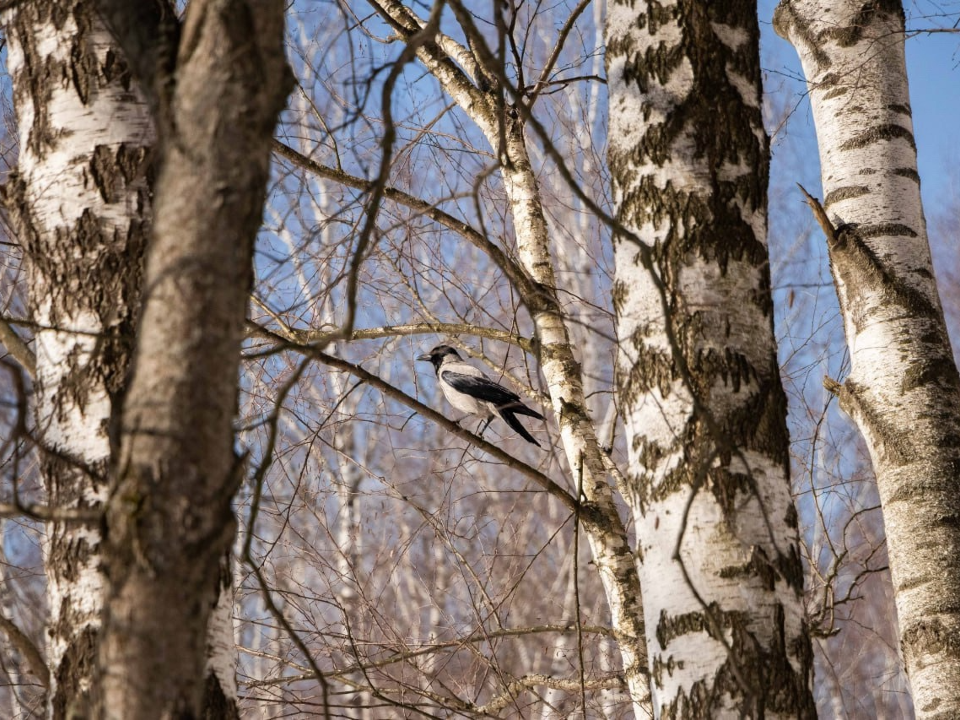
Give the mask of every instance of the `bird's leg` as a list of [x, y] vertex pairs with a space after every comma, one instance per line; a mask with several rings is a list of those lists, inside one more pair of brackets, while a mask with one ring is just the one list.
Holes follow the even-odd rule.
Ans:
[[479, 427], [477, 433], [478, 437], [482, 437], [484, 432], [489, 425], [493, 421], [493, 416], [490, 416], [485, 419]]

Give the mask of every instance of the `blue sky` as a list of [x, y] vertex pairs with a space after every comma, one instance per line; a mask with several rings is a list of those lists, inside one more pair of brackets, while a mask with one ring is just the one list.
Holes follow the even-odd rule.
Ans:
[[[920, 34], [907, 40], [907, 55], [914, 125], [923, 195], [928, 221], [941, 208], [948, 195], [951, 182], [951, 167], [956, 169], [960, 160], [960, 141], [957, 130], [960, 110], [960, 34], [941, 33], [937, 34]], [[776, 85], [781, 73], [800, 75], [799, 61], [793, 48], [773, 32], [771, 21], [776, 0], [760, 0], [759, 9], [764, 48], [764, 68], [775, 80], [767, 86]], [[932, 14], [937, 8], [926, 2], [927, 7], [907, 2], [908, 28], [948, 27], [955, 18], [921, 18], [921, 13]], [[803, 102], [792, 120], [789, 132], [813, 139], [809, 105]], [[944, 8], [960, 13], [960, 8], [955, 4]], [[811, 145], [810, 156], [816, 162], [816, 149]]]

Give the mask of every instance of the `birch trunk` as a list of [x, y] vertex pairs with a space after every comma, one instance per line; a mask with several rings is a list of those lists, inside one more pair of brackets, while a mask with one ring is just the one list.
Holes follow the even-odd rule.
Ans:
[[827, 243], [851, 358], [851, 372], [842, 386], [832, 385], [844, 410], [857, 422], [869, 448], [881, 498], [899, 622], [900, 644], [919, 718], [960, 716], [960, 493], [957, 470], [960, 465], [960, 385], [936, 288], [921, 200], [904, 53], [904, 16], [900, 2], [820, 2], [791, 0], [780, 3], [775, 16], [775, 29], [796, 47], [807, 79], [819, 142], [825, 210], [836, 229]]
[[[562, 448], [575, 483], [588, 504], [581, 518], [604, 589], [623, 662], [625, 678], [637, 718], [648, 716], [648, 680], [643, 670], [646, 654], [642, 616], [641, 587], [633, 552], [629, 545], [625, 528], [616, 509], [609, 475], [604, 465], [595, 428], [588, 412], [579, 362], [575, 358], [569, 334], [556, 292], [556, 283], [550, 249], [549, 234], [535, 177], [528, 157], [521, 122], [508, 122], [506, 129], [506, 161], [501, 171], [508, 198], [516, 234], [520, 264], [541, 290], [538, 296], [526, 298], [535, 326], [540, 348], [540, 365], [559, 425]], [[496, 149], [498, 141], [491, 128], [486, 131], [489, 143]]]
[[802, 607], [803, 576], [798, 546], [797, 515], [790, 495], [785, 397], [780, 383], [773, 332], [766, 230], [767, 141], [760, 114], [759, 34], [755, 4], [741, 1], [710, 5], [683, 0], [650, 6], [620, 1], [610, 3], [607, 21], [607, 61], [610, 102], [609, 160], [618, 219], [634, 237], [616, 237], [614, 303], [620, 345], [617, 386], [627, 434], [630, 463], [628, 501], [635, 517], [654, 710], [657, 717], [814, 717], [811, 650]]
[[[20, 143], [19, 161], [6, 186], [6, 203], [27, 262], [30, 312], [36, 325], [36, 428], [48, 505], [57, 508], [100, 509], [106, 498], [106, 477], [111, 448], [108, 432], [112, 409], [122, 396], [138, 313], [142, 257], [151, 204], [147, 171], [154, 130], [147, 105], [130, 85], [130, 73], [108, 32], [93, 13], [90, 2], [15, 2], [2, 18], [8, 46], [7, 67], [12, 77]], [[88, 715], [102, 605], [101, 534], [97, 524], [49, 523], [45, 556], [50, 611], [47, 656], [52, 678], [47, 709], [54, 718]]]
[[107, 581], [107, 603], [99, 659], [103, 675], [99, 710], [105, 718], [199, 717], [205, 682], [205, 629], [217, 602], [222, 559], [232, 544], [236, 528], [231, 503], [243, 472], [233, 452], [233, 420], [237, 405], [239, 352], [252, 273], [253, 242], [259, 228], [269, 171], [270, 139], [289, 86], [289, 74], [283, 56], [283, 3], [273, 1], [195, 0], [189, 6], [175, 60], [174, 84], [145, 85], [160, 88], [161, 171], [157, 181], [155, 222], [146, 275], [147, 288], [132, 380], [125, 400], [120, 451], [107, 509], [104, 556]]

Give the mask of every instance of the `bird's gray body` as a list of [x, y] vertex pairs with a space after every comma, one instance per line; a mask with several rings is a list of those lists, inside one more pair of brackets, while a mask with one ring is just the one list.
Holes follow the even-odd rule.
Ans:
[[437, 372], [438, 379], [447, 379], [447, 382], [439, 383], [442, 392], [449, 403], [456, 409], [469, 414], [481, 417], [499, 416], [495, 405], [488, 401], [483, 401], [461, 392], [457, 392], [450, 383], [450, 380], [454, 380], [456, 375], [487, 379], [482, 371], [461, 360], [453, 360], [450, 356], [446, 356]]

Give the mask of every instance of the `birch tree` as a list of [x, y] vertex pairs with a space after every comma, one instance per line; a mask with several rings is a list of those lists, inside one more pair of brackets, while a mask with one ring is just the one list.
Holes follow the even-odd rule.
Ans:
[[850, 373], [842, 383], [826, 377], [825, 385], [838, 396], [841, 408], [855, 420], [866, 441], [875, 471], [882, 504], [899, 622], [900, 646], [911, 685], [918, 717], [946, 717], [960, 713], [960, 603], [960, 566], [956, 561], [960, 540], [960, 502], [956, 469], [960, 460], [960, 377], [953, 359], [935, 282], [921, 200], [904, 52], [904, 17], [901, 3], [826, 3], [786, 0], [777, 7], [775, 28], [796, 47], [806, 76], [819, 143], [824, 201], [809, 200], [824, 230], [851, 359]]
[[[26, 260], [35, 362], [35, 429], [50, 514], [45, 547], [49, 612], [46, 658], [49, 670], [48, 706], [52, 717], [89, 713], [102, 606], [103, 581], [100, 565], [102, 539], [96, 519], [108, 495], [111, 417], [124, 389], [138, 316], [143, 256], [152, 203], [148, 175], [150, 149], [154, 140], [153, 122], [143, 96], [130, 86], [129, 68], [90, 3], [17, 3], [2, 15], [20, 139], [19, 165], [7, 181], [5, 201]], [[66, 520], [72, 512], [81, 522]]]
[[773, 333], [766, 231], [767, 140], [760, 115], [759, 32], [755, 6], [745, 1], [716, 5], [682, 2], [645, 6], [615, 2], [608, 7], [606, 60], [610, 93], [610, 167], [621, 232], [615, 235], [616, 275], [613, 298], [620, 344], [617, 387], [630, 456], [628, 498], [635, 520], [655, 715], [671, 717], [710, 717], [728, 714], [757, 717], [813, 717], [812, 690], [812, 658], [802, 605], [803, 575], [798, 549], [797, 516], [790, 494], [786, 405], [779, 377]]

